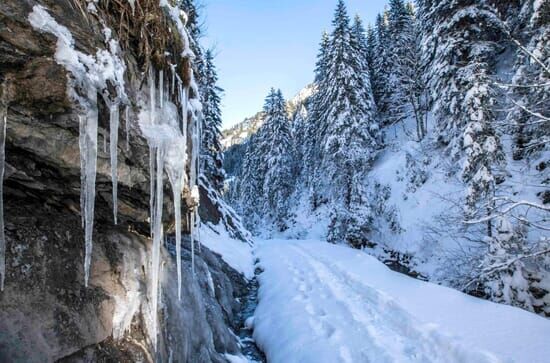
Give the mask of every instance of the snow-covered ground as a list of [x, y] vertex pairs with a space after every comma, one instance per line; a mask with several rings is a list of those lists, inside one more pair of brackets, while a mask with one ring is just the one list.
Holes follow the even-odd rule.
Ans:
[[251, 247], [248, 243], [232, 238], [224, 227], [218, 225], [204, 224], [200, 230], [200, 242], [212, 251], [222, 256], [222, 259], [233, 268], [244, 275], [247, 279], [251, 279], [254, 275], [254, 261]]
[[392, 271], [373, 257], [361, 251], [317, 241], [283, 240], [272, 240], [257, 242], [256, 255], [260, 260], [259, 265], [264, 271], [260, 276], [259, 302], [254, 319], [254, 338], [270, 362], [299, 363], [374, 362], [548, 362], [550, 355], [550, 321], [523, 310], [471, 297], [452, 289], [420, 281]]

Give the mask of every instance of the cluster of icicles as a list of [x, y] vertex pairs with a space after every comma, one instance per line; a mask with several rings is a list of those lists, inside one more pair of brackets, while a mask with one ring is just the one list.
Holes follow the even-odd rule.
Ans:
[[[190, 230], [192, 267], [194, 274], [195, 226], [201, 222], [198, 213], [198, 199], [199, 151], [201, 128], [199, 103], [189, 103], [189, 88], [184, 86], [172, 67], [171, 81], [169, 85], [165, 84], [164, 71], [159, 71], [158, 86], [153, 72], [149, 73], [149, 98], [148, 113], [145, 111], [140, 114], [140, 127], [149, 144], [150, 154], [150, 179], [151, 233], [153, 240], [152, 265], [152, 310], [154, 314], [158, 310], [159, 284], [160, 248], [163, 238], [162, 216], [163, 206], [163, 171], [167, 174], [173, 193], [173, 197], [175, 221], [176, 256], [178, 289], [178, 298], [181, 299], [181, 196], [184, 189], [189, 191], [194, 202], [194, 208], [187, 217]], [[190, 160], [188, 161], [187, 142], [189, 132], [191, 140]], [[179, 101], [181, 109], [179, 112], [174, 104], [168, 100], [175, 98]], [[156, 340], [156, 319], [153, 319], [154, 335]], [[191, 115], [191, 123], [187, 123], [188, 115]], [[196, 86], [193, 82], [191, 86], [197, 93]], [[185, 172], [189, 165], [189, 178]]]
[[[194, 274], [194, 250], [195, 234], [200, 224], [198, 212], [199, 196], [198, 182], [199, 178], [199, 155], [201, 128], [201, 105], [197, 98], [198, 88], [191, 73], [190, 83], [186, 85], [176, 73], [176, 65], [171, 65], [171, 77], [165, 77], [163, 70], [158, 73], [158, 83], [155, 70], [149, 72], [149, 93], [147, 101], [138, 100], [139, 112], [137, 122], [142, 134], [148, 141], [150, 154], [150, 220], [153, 243], [151, 270], [151, 289], [152, 339], [156, 349], [158, 331], [157, 320], [161, 243], [163, 239], [162, 214], [163, 210], [163, 173], [166, 172], [173, 191], [176, 240], [178, 296], [181, 300], [181, 197], [184, 190], [191, 196], [191, 212], [186, 216], [191, 235], [192, 269]], [[120, 109], [124, 108], [126, 131], [126, 148], [129, 149], [130, 111], [130, 102], [126, 94], [124, 83], [125, 64], [119, 55], [120, 49], [110, 30], [106, 26], [103, 31], [107, 48], [98, 50], [94, 56], [76, 50], [76, 43], [69, 29], [58, 23], [42, 5], [35, 5], [28, 19], [35, 30], [49, 33], [57, 37], [55, 60], [73, 76], [69, 78], [69, 95], [82, 107], [83, 113], [79, 118], [79, 137], [81, 180], [81, 193], [80, 197], [82, 221], [85, 237], [85, 285], [88, 287], [93, 241], [94, 207], [95, 203], [98, 143], [98, 92], [102, 93], [103, 98], [110, 111], [110, 156], [114, 223], [117, 224], [118, 200], [118, 136], [120, 120]], [[5, 243], [3, 223], [2, 186], [4, 167], [4, 151], [6, 131], [7, 111], [3, 101], [0, 105], [0, 289], [3, 290], [5, 275]], [[181, 56], [192, 56], [187, 32], [181, 18], [181, 11], [164, 0], [159, 0], [159, 4], [167, 10], [170, 17], [176, 24], [185, 44], [185, 49]], [[115, 85], [116, 90], [114, 98], [106, 91], [109, 82]], [[104, 152], [108, 152], [105, 133], [103, 139]], [[192, 149], [187, 150], [188, 138]], [[195, 97], [190, 99], [191, 91]]]
[[[188, 101], [189, 87], [197, 89], [194, 83], [186, 88], [172, 66], [171, 82], [165, 82], [164, 72], [160, 70], [157, 83], [153, 70], [149, 74], [149, 95], [148, 102], [138, 115], [138, 123], [143, 135], [148, 140], [150, 156], [150, 214], [151, 236], [153, 241], [151, 271], [151, 306], [153, 315], [152, 324], [153, 336], [155, 347], [158, 329], [156, 315], [160, 293], [159, 282], [161, 245], [164, 238], [162, 221], [163, 203], [163, 176], [166, 171], [173, 193], [175, 222], [178, 298], [181, 299], [182, 270], [181, 261], [181, 231], [182, 227], [181, 206], [182, 193], [185, 188], [189, 191], [194, 202], [194, 208], [187, 217], [191, 238], [192, 269], [194, 274], [194, 250], [196, 226], [200, 224], [200, 218], [198, 214], [198, 199], [199, 151], [201, 128], [199, 103]], [[87, 108], [87, 114], [80, 119], [81, 180], [81, 199], [82, 221], [85, 232], [85, 284], [88, 284], [91, 258], [97, 160], [98, 111], [97, 104]], [[110, 148], [114, 222], [117, 223], [117, 153], [120, 100], [118, 96], [114, 101], [109, 101], [110, 117]], [[129, 113], [127, 105], [125, 110], [126, 136], [128, 147]], [[188, 156], [187, 142], [189, 132], [191, 140], [190, 160]], [[176, 99], [180, 105], [180, 110], [169, 100]], [[96, 102], [93, 92], [88, 95], [90, 101]], [[188, 125], [188, 115], [191, 115], [191, 121]], [[185, 171], [189, 167], [189, 178]]]

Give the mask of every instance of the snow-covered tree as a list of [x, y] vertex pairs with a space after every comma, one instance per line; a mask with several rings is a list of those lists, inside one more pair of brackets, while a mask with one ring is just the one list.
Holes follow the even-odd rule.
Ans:
[[377, 72], [374, 67], [375, 63], [376, 53], [376, 42], [377, 42], [375, 29], [369, 23], [366, 33], [366, 40], [367, 44], [366, 49], [366, 58], [369, 74], [369, 78], [371, 81], [371, 86], [374, 95], [375, 80], [376, 75], [377, 77]]
[[[467, 89], [461, 107], [462, 111], [469, 119], [464, 132], [463, 141], [466, 157], [463, 167], [463, 178], [467, 184], [465, 210], [468, 218], [480, 213], [487, 213], [487, 209], [479, 206], [481, 200], [490, 212], [493, 208], [493, 204], [498, 174], [494, 171], [504, 160], [500, 141], [492, 125], [494, 118], [492, 109], [494, 102], [491, 92], [489, 80], [486, 74], [486, 64], [473, 62], [460, 70], [461, 77], [468, 79], [471, 88]], [[492, 235], [491, 223], [489, 220], [487, 233], [488, 237]]]
[[[390, 103], [391, 95], [393, 91], [390, 87], [390, 77], [392, 69], [392, 64], [390, 48], [391, 41], [387, 21], [387, 14], [379, 14], [376, 19], [375, 28], [376, 39], [374, 46], [374, 55], [371, 63], [373, 71], [371, 76], [371, 80], [373, 95], [378, 110], [383, 119], [385, 119], [386, 115], [390, 108]], [[383, 120], [385, 125], [387, 122]]]
[[272, 89], [266, 100], [264, 110], [266, 117], [262, 132], [264, 138], [270, 144], [265, 146], [267, 153], [265, 157], [267, 165], [267, 172], [265, 176], [263, 189], [265, 204], [264, 209], [272, 222], [275, 224], [280, 231], [287, 229], [291, 214], [289, 210], [288, 202], [294, 185], [293, 180], [292, 138], [290, 122], [287, 116], [286, 109], [286, 103], [281, 91]]
[[[470, 90], [488, 87], [490, 84], [480, 85], [480, 76], [487, 84], [491, 75], [491, 66], [498, 48], [498, 41], [502, 23], [495, 14], [495, 10], [488, 1], [438, 1], [418, 0], [420, 18], [423, 23], [422, 27], [424, 68], [426, 80], [431, 92], [430, 98], [432, 102], [439, 141], [447, 147], [452, 157], [459, 158], [463, 149], [462, 137], [466, 126], [471, 120], [471, 109], [463, 109], [464, 99]], [[478, 107], [484, 108], [490, 105], [483, 104]], [[486, 120], [490, 124], [495, 120]]]
[[315, 69], [315, 85], [316, 91], [313, 95], [309, 105], [307, 119], [304, 126], [304, 135], [303, 140], [296, 139], [297, 142], [302, 142], [303, 152], [303, 165], [302, 178], [306, 187], [311, 187], [318, 164], [320, 160], [320, 150], [318, 140], [318, 136], [319, 125], [326, 107], [326, 94], [324, 91], [329, 85], [327, 76], [329, 60], [330, 37], [328, 33], [324, 32], [322, 36]]
[[388, 15], [388, 30], [390, 46], [390, 56], [391, 70], [389, 74], [389, 86], [392, 92], [389, 98], [390, 107], [386, 114], [387, 123], [395, 123], [411, 116], [415, 118], [417, 126], [417, 137], [420, 141], [426, 134], [426, 118], [427, 112], [425, 88], [422, 76], [420, 39], [420, 33], [415, 16], [413, 5], [402, 0], [391, 0]]
[[222, 123], [220, 105], [222, 89], [217, 85], [218, 79], [217, 73], [212, 52], [209, 49], [205, 54], [205, 70], [202, 95], [203, 101], [203, 120], [201, 156], [201, 171], [210, 185], [220, 193], [223, 188], [225, 176], [223, 169], [223, 159], [222, 148], [220, 143], [221, 133], [220, 128]]
[[230, 192], [230, 197], [231, 201], [243, 218], [243, 222], [250, 231], [255, 232], [263, 215], [263, 193], [264, 177], [267, 170], [264, 155], [262, 151], [262, 135], [259, 131], [251, 137], [246, 144], [246, 151], [244, 155], [244, 159], [240, 170], [240, 174], [236, 175], [237, 182], [233, 184], [233, 188]]
[[507, 38], [512, 41], [517, 57], [515, 72], [511, 84], [506, 84], [502, 86], [507, 93], [512, 104], [512, 109], [507, 118], [508, 122], [514, 126], [513, 132], [515, 141], [514, 150], [514, 158], [537, 157], [550, 148], [550, 113], [548, 105], [550, 101], [550, 15], [550, 1], [526, 1], [518, 17], [521, 21], [514, 28], [514, 32], [510, 30], [506, 31]]
[[[355, 214], [364, 201], [363, 188], [366, 173], [370, 168], [379, 147], [379, 126], [376, 119], [374, 102], [368, 76], [365, 67], [365, 55], [359, 51], [365, 49], [359, 46], [357, 37], [353, 34], [344, 1], [339, 1], [335, 13], [333, 23], [334, 28], [330, 36], [329, 59], [324, 77], [319, 83], [319, 90], [320, 98], [326, 102], [322, 110], [316, 110], [319, 125], [317, 136], [319, 143], [321, 157], [315, 184], [316, 192], [325, 196], [338, 211], [333, 217], [331, 225], [340, 232], [328, 234], [332, 241], [348, 241], [356, 245], [361, 245], [360, 240], [367, 238], [361, 225], [368, 224], [368, 218], [359, 216], [357, 221], [345, 214]], [[344, 231], [338, 226], [345, 226]]]
[[287, 115], [285, 100], [280, 90], [276, 90], [272, 88], [266, 98], [264, 108], [265, 122], [256, 134], [252, 136], [248, 142], [239, 180], [232, 195], [244, 217], [245, 222], [250, 229], [256, 230], [261, 221], [272, 223], [281, 231], [286, 229], [291, 218], [291, 214], [288, 207], [288, 202], [294, 186], [293, 172], [294, 168], [292, 135], [290, 122]]

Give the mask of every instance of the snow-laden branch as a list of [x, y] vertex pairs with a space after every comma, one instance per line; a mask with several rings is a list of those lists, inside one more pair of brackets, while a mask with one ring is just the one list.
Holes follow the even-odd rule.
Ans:
[[503, 216], [509, 214], [513, 210], [521, 206], [532, 207], [543, 211], [550, 212], [550, 207], [540, 204], [527, 201], [518, 201], [520, 202], [515, 202], [505, 208], [500, 212], [496, 214], [492, 214], [478, 219], [470, 220], [466, 220], [462, 222], [469, 225], [484, 223], [489, 221]]
[[515, 263], [521, 260], [528, 258], [532, 258], [544, 255], [550, 254], [550, 248], [549, 248], [532, 253], [528, 254], [522, 254], [508, 260], [504, 262], [491, 265], [482, 269], [480, 274], [475, 278], [469, 281], [462, 289], [465, 290], [475, 283], [480, 281], [484, 277], [489, 276], [499, 271], [505, 270]]
[[511, 88], [541, 88], [550, 87], [550, 82], [548, 83], [534, 84], [517, 84], [507, 83], [495, 82], [495, 84], [499, 87], [504, 89]]
[[544, 121], [550, 121], [550, 117], [547, 117], [537, 112], [532, 111], [528, 109], [524, 106], [517, 102], [511, 98], [510, 97], [511, 102], [515, 105], [531, 115]]
[[550, 68], [534, 54], [522, 45], [512, 34], [507, 28], [506, 32], [509, 37], [516, 46], [530, 57], [543, 68], [544, 71], [550, 75]]

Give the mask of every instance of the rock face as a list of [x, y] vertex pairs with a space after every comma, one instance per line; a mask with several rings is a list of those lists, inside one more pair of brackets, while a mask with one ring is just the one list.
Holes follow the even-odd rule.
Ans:
[[[238, 354], [239, 350], [235, 336], [228, 330], [238, 308], [236, 298], [244, 293], [245, 280], [205, 247], [196, 257], [196, 275], [191, 274], [189, 242], [184, 244], [182, 301], [178, 301], [174, 257], [164, 248], [162, 259], [162, 288], [159, 313], [160, 333], [157, 353], [153, 349], [150, 334], [153, 315], [150, 305], [150, 254], [151, 247], [149, 219], [149, 153], [147, 144], [137, 127], [131, 123], [129, 150], [122, 130], [119, 136], [118, 170], [119, 224], [113, 226], [109, 154], [102, 151], [103, 135], [109, 135], [109, 113], [105, 104], [100, 101], [98, 169], [96, 187], [94, 244], [89, 288], [84, 288], [84, 240], [80, 210], [79, 107], [68, 96], [67, 71], [55, 61], [56, 40], [54, 36], [34, 31], [27, 18], [34, 5], [42, 4], [56, 20], [72, 31], [78, 51], [92, 54], [104, 47], [101, 18], [88, 13], [80, 0], [2, 0], [0, 4], [0, 99], [7, 107], [6, 168], [4, 182], [4, 205], [6, 241], [6, 286], [0, 297], [0, 362], [157, 361], [200, 362], [223, 362], [225, 353]], [[142, 92], [142, 56], [130, 46], [124, 49], [127, 91], [131, 99]], [[170, 230], [173, 212], [172, 194], [166, 182], [164, 213], [165, 230]], [[133, 103], [132, 117], [137, 112]]]

